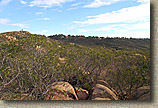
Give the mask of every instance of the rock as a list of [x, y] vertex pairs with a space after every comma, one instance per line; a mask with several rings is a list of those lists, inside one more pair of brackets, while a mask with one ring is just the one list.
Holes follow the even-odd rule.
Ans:
[[42, 52], [46, 53], [44, 52], [46, 52], [45, 48], [44, 48], [40, 46], [36, 46], [36, 50]]
[[133, 54], [130, 56], [139, 57], [143, 57], [144, 59], [148, 58], [146, 56], [136, 53], [137, 54]]
[[94, 100], [112, 100], [109, 98], [93, 98], [95, 99], [91, 99]]
[[147, 93], [138, 98], [138, 100], [150, 100], [150, 92]]
[[86, 100], [89, 96], [89, 95], [88, 91], [81, 88], [79, 88], [75, 87], [76, 91], [76, 93], [78, 97], [79, 100]]
[[[64, 99], [62, 100], [66, 99], [64, 100], [68, 99], [70, 99], [71, 96], [73, 99], [73, 95], [77, 101], [78, 99], [78, 98], [72, 85], [67, 82], [61, 82], [63, 81], [59, 82], [53, 82], [55, 83], [51, 84], [51, 88], [47, 91], [50, 91], [48, 93], [49, 95], [44, 99], [48, 100], [46, 99], [51, 98], [51, 100], [54, 99], [60, 99], [55, 96], [59, 96], [59, 93], [62, 98], [61, 100]], [[67, 97], [63, 96], [63, 95], [67, 95], [66, 96]], [[69, 96], [69, 98], [67, 96], [68, 94]]]
[[107, 87], [111, 90], [117, 95], [118, 93], [112, 88], [111, 87], [106, 81], [102, 80], [98, 80], [97, 83], [103, 85]]
[[109, 88], [110, 88], [110, 86], [106, 81], [102, 80], [98, 80], [97, 83], [98, 84], [104, 85], [105, 86]]
[[59, 61], [60, 59], [61, 63], [65, 63], [66, 58], [65, 60], [65, 58], [60, 58], [59, 56]]
[[[132, 98], [130, 99], [139, 99], [140, 100], [149, 98], [147, 99], [150, 99], [150, 86], [144, 86], [139, 88], [136, 90], [137, 91], [132, 94]], [[145, 97], [146, 97], [146, 98], [145, 98]]]
[[59, 44], [58, 48], [62, 48], [61, 47]]
[[70, 45], [75, 45], [75, 43], [70, 43]]
[[83, 71], [82, 74], [85, 75], [89, 75], [90, 73], [91, 72], [87, 72]]
[[118, 98], [114, 92], [112, 90], [105, 86], [100, 84], [96, 84], [96, 85], [92, 94], [92, 99], [99, 98], [110, 98], [112, 100], [118, 100]]

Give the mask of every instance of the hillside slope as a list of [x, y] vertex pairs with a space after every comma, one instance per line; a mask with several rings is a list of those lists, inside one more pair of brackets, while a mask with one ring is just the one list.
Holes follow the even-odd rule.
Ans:
[[45, 95], [49, 88], [52, 83], [59, 81], [66, 81], [70, 83], [74, 87], [79, 87], [88, 90], [90, 94], [93, 90], [98, 80], [103, 80], [108, 82], [111, 87], [115, 89], [118, 94], [119, 98], [123, 100], [130, 99], [132, 93], [139, 87], [146, 86], [150, 86], [150, 50], [141, 50], [137, 49], [129, 50], [124, 49], [120, 50], [111, 49], [104, 46], [99, 46], [91, 47], [69, 43], [65, 43], [55, 40], [49, 38], [43, 35], [32, 34], [26, 31], [22, 31], [20, 32], [10, 32], [0, 34], [0, 93], [0, 99], [9, 100], [20, 100], [25, 94], [29, 95], [29, 100], [44, 100], [46, 96]]

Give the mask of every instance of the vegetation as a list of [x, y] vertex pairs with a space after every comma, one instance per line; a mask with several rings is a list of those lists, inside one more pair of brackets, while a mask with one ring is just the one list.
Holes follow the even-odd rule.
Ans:
[[[118, 93], [119, 98], [122, 100], [130, 99], [130, 96], [138, 87], [146, 85], [150, 85], [150, 43], [146, 42], [146, 40], [137, 40], [146, 43], [145, 49], [144, 47], [132, 47], [139, 44], [135, 44], [127, 50], [128, 49], [123, 49], [119, 50], [105, 45], [92, 45], [92, 47], [76, 44], [63, 42], [51, 39], [43, 35], [31, 34], [25, 31], [17, 32], [1, 33], [0, 36], [0, 99], [11, 100], [20, 100], [25, 94], [29, 94], [29, 100], [43, 100], [47, 91], [52, 83], [58, 81], [67, 81], [74, 86], [81, 87], [90, 91], [92, 90], [98, 80], [102, 79], [107, 81]], [[135, 42], [134, 39], [125, 39], [125, 42], [121, 44], [121, 46], [130, 42]], [[110, 45], [114, 44], [116, 39], [111, 38]], [[75, 36], [70, 38], [76, 38]], [[83, 35], [81, 38], [85, 38]], [[104, 39], [100, 41], [104, 41]]]
[[148, 50], [150, 50], [150, 39], [146, 38], [129, 38], [121, 37], [121, 38], [119, 37], [111, 38], [107, 36], [106, 38], [102, 37], [94, 36], [90, 36], [86, 37], [83, 35], [75, 35], [77, 36], [72, 35], [68, 35], [68, 36], [61, 34], [54, 34], [56, 35], [48, 36], [48, 37], [52, 39], [60, 41], [66, 43], [71, 43], [69, 42], [74, 43], [80, 45], [82, 45], [90, 47], [102, 46], [106, 46], [106, 48], [113, 48], [117, 50], [122, 50], [122, 49], [126, 50], [131, 49]]

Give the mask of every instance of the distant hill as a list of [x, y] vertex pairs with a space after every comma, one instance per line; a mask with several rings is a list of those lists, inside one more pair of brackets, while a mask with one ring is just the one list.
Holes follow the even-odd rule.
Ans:
[[131, 39], [127, 38], [112, 38], [96, 37], [92, 36], [94, 37], [75, 36], [67, 36], [60, 34], [58, 35], [47, 36], [49, 37], [49, 38], [60, 41], [66, 43], [73, 43], [86, 46], [90, 46], [92, 47], [98, 45], [96, 46], [100, 45], [98, 46], [104, 46], [108, 48], [113, 48], [118, 50], [125, 49], [135, 49], [133, 48], [143, 50], [149, 50], [150, 48], [150, 39], [143, 39], [129, 38]]

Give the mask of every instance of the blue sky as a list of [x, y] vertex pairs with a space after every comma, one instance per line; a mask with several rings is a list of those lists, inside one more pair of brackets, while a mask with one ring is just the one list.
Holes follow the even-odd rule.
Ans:
[[0, 32], [14, 31], [18, 31], [23, 29], [32, 33], [48, 35], [59, 34], [60, 33], [67, 35], [67, 34], [78, 35], [108, 37], [106, 36], [113, 37], [123, 37], [146, 38], [150, 38], [150, 0], [0, 0]]

